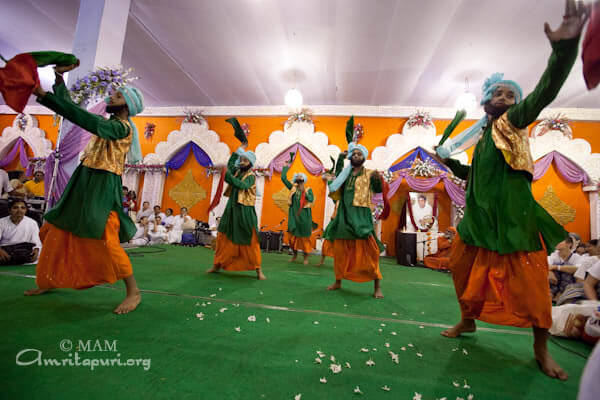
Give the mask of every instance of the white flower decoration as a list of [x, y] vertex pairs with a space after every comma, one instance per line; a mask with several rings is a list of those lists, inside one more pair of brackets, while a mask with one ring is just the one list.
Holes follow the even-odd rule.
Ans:
[[464, 380], [464, 384], [463, 388], [468, 389], [470, 389], [470, 387], [467, 382], [468, 381]]
[[357, 394], [363, 394], [363, 393], [357, 385], [354, 389], [354, 393]]
[[362, 348], [361, 347], [360, 352], [369, 352], [369, 349], [367, 348]]
[[346, 368], [351, 368], [351, 366], [349, 362], [346, 362], [345, 364]]
[[459, 387], [460, 385], [458, 382], [454, 381], [452, 383], [454, 387]]
[[388, 348], [390, 347], [390, 344], [386, 342], [384, 345], [387, 349]]
[[409, 342], [408, 347], [412, 347], [410, 348], [414, 347], [412, 343], [410, 343]]
[[266, 320], [267, 323], [270, 323], [271, 322], [269, 317], [267, 317]]
[[294, 304], [294, 302], [295, 301], [291, 300], [290, 299], [289, 304]]
[[415, 394], [412, 400], [422, 400], [422, 395], [419, 393], [415, 392]]
[[226, 307], [224, 307], [218, 310], [220, 311], [218, 312], [223, 313], [228, 310]]
[[375, 363], [372, 359], [368, 359], [370, 360], [366, 361], [366, 365], [370, 366], [374, 366], [375, 364]]
[[316, 325], [317, 325], [320, 323], [317, 321], [312, 322]]
[[394, 312], [393, 311], [392, 316], [398, 316], [398, 313]]
[[294, 400], [301, 400], [302, 395], [301, 394], [297, 394], [296, 396], [295, 394]]
[[388, 393], [391, 389], [386, 385], [380, 388], [383, 389], [381, 390], [388, 391]]
[[381, 327], [385, 327], [387, 325], [383, 323], [380, 324]]
[[473, 394], [470, 394], [467, 396], [467, 400], [473, 400], [474, 396]]
[[419, 326], [420, 329], [424, 329], [424, 326], [422, 325]]
[[391, 332], [391, 335], [395, 335], [394, 336], [398, 334], [394, 331], [395, 332]]
[[342, 369], [341, 365], [337, 364], [331, 364], [330, 367], [331, 371], [335, 374], [339, 373], [343, 370]]
[[378, 331], [381, 332], [384, 330], [381, 328], [379, 328]]
[[216, 294], [211, 294], [210, 297], [212, 297], [212, 298], [216, 297]]
[[401, 347], [402, 352], [403, 351], [406, 351], [406, 347]]
[[315, 358], [315, 363], [317, 364], [321, 364], [322, 362], [321, 358], [317, 358], [319, 357]]
[[208, 305], [213, 304], [210, 302], [205, 303]]
[[462, 352], [463, 352], [464, 355], [468, 355], [468, 351], [467, 350], [463, 348]]
[[423, 357], [422, 353], [418, 352], [415, 354], [419, 357]]
[[222, 291], [222, 288], [218, 288], [218, 291]]
[[256, 320], [256, 319], [255, 315], [252, 315], [248, 317], [248, 321], [251, 322], [255, 322]]
[[235, 329], [235, 331], [239, 332], [242, 330], [240, 329], [242, 328], [238, 327], [233, 328]]
[[334, 364], [336, 360], [335, 356], [331, 355], [330, 357], [330, 361], [334, 362]]
[[202, 319], [204, 316], [204, 314], [202, 313], [197, 313], [196, 316], [197, 318]]
[[321, 377], [323, 378], [320, 378], [320, 382], [325, 384], [326, 382], [327, 384], [327, 379], [325, 377]]
[[322, 358], [326, 356], [326, 354], [319, 350], [320, 351], [316, 351], [317, 355]]

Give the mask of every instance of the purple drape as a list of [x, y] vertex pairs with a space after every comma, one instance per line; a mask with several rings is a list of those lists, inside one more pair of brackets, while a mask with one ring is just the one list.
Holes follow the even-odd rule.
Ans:
[[169, 169], [179, 169], [185, 163], [192, 149], [194, 156], [199, 164], [204, 167], [208, 167], [213, 165], [213, 164], [209, 156], [196, 144], [192, 142], [190, 142], [186, 145], [178, 152], [165, 164], [166, 170], [166, 174], [168, 177]]
[[545, 174], [552, 163], [554, 161], [556, 167], [563, 178], [572, 183], [583, 182], [586, 186], [590, 181], [589, 177], [579, 166], [569, 159], [556, 151], [552, 151], [537, 161], [534, 166], [534, 173], [533, 180], [538, 180]]
[[294, 160], [299, 151], [301, 157], [301, 161], [309, 173], [313, 175], [318, 175], [323, 174], [324, 168], [320, 161], [304, 146], [298, 143], [288, 148], [272, 160], [268, 167], [272, 174], [274, 170], [278, 172], [281, 172], [285, 163], [289, 161], [290, 157], [289, 153], [294, 152]]
[[27, 156], [25, 146], [25, 142], [23, 138], [19, 137], [11, 150], [0, 162], [0, 167], [2, 168], [9, 164], [13, 161], [16, 156], [17, 152], [19, 152], [20, 163], [23, 167], [27, 168], [28, 164], [29, 164], [29, 160]]
[[[93, 135], [82, 128], [67, 121], [63, 121], [63, 125], [65, 130], [61, 137], [60, 147], [56, 149], [47, 157], [45, 167], [45, 196], [47, 200], [49, 208], [53, 207], [59, 200], [70, 178], [70, 172], [64, 167], [74, 160], [85, 147]], [[102, 115], [104, 112], [106, 103], [100, 102], [87, 110], [93, 114]], [[56, 159], [59, 159], [56, 178], [54, 182], [51, 195], [48, 192], [54, 169]]]
[[[410, 175], [407, 170], [399, 172], [399, 177], [389, 185], [388, 199], [391, 199], [399, 188], [404, 178], [411, 189], [421, 192], [426, 192], [430, 190], [441, 181], [443, 181], [445, 189], [452, 201], [459, 206], [465, 206], [465, 192], [461, 187], [457, 185], [448, 177], [446, 173], [443, 173], [438, 176], [429, 178], [417, 178]], [[378, 194], [373, 197], [373, 203], [382, 203], [382, 194]]]
[[418, 155], [421, 160], [425, 161], [429, 160], [431, 162], [438, 168], [443, 171], [448, 171], [446, 167], [437, 161], [428, 154], [425, 150], [418, 146], [410, 155], [403, 160], [389, 168], [390, 171], [393, 172], [404, 169], [410, 168]]

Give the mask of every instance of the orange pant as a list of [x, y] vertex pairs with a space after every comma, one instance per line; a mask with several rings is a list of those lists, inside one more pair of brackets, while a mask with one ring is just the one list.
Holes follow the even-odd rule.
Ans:
[[324, 240], [322, 245], [322, 249], [321, 251], [322, 255], [330, 257], [334, 257], [333, 244], [332, 242], [328, 240]]
[[552, 323], [551, 310], [551, 300], [548, 282], [548, 270], [547, 257], [545, 249], [535, 252], [521, 251], [504, 255], [482, 248], [467, 245], [456, 235], [452, 248], [449, 267], [452, 272], [456, 292], [463, 318], [481, 320], [489, 323], [519, 327], [531, 327], [550, 328]]
[[232, 271], [247, 271], [261, 269], [261, 255], [259, 243], [257, 235], [254, 230], [252, 236], [251, 245], [238, 245], [229, 240], [226, 235], [219, 232], [217, 236], [214, 260], [213, 264], [225, 270]]
[[64, 288], [85, 289], [99, 284], [112, 283], [132, 275], [132, 266], [128, 256], [120, 245], [118, 235], [120, 224], [117, 213], [113, 211], [109, 214], [104, 233], [101, 239], [81, 238], [46, 222], [39, 231], [43, 246], [36, 270], [36, 282], [39, 288], [43, 289], [56, 288]]
[[333, 242], [334, 260], [334, 270], [336, 280], [346, 279], [357, 282], [366, 282], [382, 278], [379, 268], [379, 248], [375, 239], [371, 236], [367, 239], [357, 239], [351, 240], [337, 239]]
[[289, 238], [290, 246], [293, 250], [297, 251], [301, 251], [307, 254], [311, 253], [312, 249], [311, 238], [309, 237], [297, 237], [290, 234]]

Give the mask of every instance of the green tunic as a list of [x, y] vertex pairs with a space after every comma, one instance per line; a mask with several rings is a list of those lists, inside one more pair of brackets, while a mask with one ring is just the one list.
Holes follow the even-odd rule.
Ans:
[[[539, 236], [541, 232], [548, 252], [553, 251], [556, 244], [566, 238], [567, 232], [534, 200], [531, 190], [532, 175], [527, 172], [514, 170], [507, 164], [501, 151], [497, 149], [492, 138], [491, 122], [487, 124], [483, 135], [476, 146], [470, 168], [450, 159], [447, 164], [457, 176], [468, 179], [464, 217], [458, 226], [458, 231], [462, 240], [467, 244], [484, 248], [503, 254], [507, 254], [519, 251], [538, 251], [542, 249]], [[553, 51], [546, 69], [534, 91], [521, 102], [508, 109], [508, 119], [517, 128], [525, 128], [535, 121], [542, 109], [554, 99], [569, 74], [577, 54], [578, 39], [557, 42], [552, 44]]]
[[258, 234], [258, 227], [257, 218], [254, 206], [246, 206], [238, 203], [238, 195], [239, 191], [251, 188], [255, 182], [255, 176], [251, 175], [242, 180], [238, 178], [244, 173], [236, 167], [235, 163], [239, 156], [237, 153], [233, 153], [228, 163], [228, 169], [225, 176], [225, 180], [231, 187], [231, 192], [224, 212], [222, 216], [218, 227], [218, 231], [226, 235], [229, 240], [238, 245], [250, 245], [253, 231]]
[[[339, 239], [366, 239], [372, 235], [376, 240], [381, 251], [384, 250], [383, 244], [377, 239], [374, 229], [372, 213], [371, 209], [367, 207], [358, 207], [353, 205], [356, 178], [361, 175], [367, 173], [363, 167], [356, 176], [353, 171], [342, 186], [342, 197], [339, 203], [336, 216], [329, 224], [324, 234], [325, 238], [332, 241]], [[374, 174], [371, 178], [370, 183], [370, 189], [375, 193], [380, 193], [382, 190], [382, 184], [379, 176]]]
[[[136, 228], [130, 217], [124, 212], [122, 204], [122, 183], [121, 176], [107, 171], [79, 165], [71, 177], [58, 203], [44, 216], [46, 220], [59, 228], [70, 232], [79, 237], [86, 238], [101, 239], [111, 210], [117, 212], [120, 221], [119, 238], [120, 242], [126, 242], [134, 236]], [[54, 93], [47, 93], [43, 98], [39, 98], [38, 102], [91, 133], [107, 140], [116, 140], [125, 138], [131, 133], [114, 115], [109, 119], [87, 112], [73, 102], [63, 81], [59, 78], [53, 87]]]
[[[289, 208], [288, 217], [288, 232], [297, 237], [310, 237], [312, 233], [312, 212], [310, 208], [303, 208], [298, 215], [298, 211], [300, 207], [301, 193], [297, 191], [292, 198], [292, 204]], [[290, 167], [284, 167], [281, 174], [281, 178], [285, 186], [290, 190], [293, 188], [293, 184], [287, 179], [287, 174]], [[314, 202], [314, 196], [311, 188], [306, 191], [305, 198], [305, 202]]]

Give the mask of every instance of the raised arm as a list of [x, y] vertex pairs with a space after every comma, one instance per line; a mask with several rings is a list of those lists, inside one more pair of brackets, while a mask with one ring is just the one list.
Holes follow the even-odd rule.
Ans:
[[281, 174], [281, 179], [284, 184], [288, 190], [291, 190], [293, 186], [293, 184], [288, 180], [287, 175], [288, 172], [290, 167], [287, 163], [283, 168]]
[[255, 182], [255, 175], [250, 175], [242, 180], [235, 177], [228, 169], [225, 176], [225, 181], [229, 184], [241, 190], [246, 190], [253, 186]]

